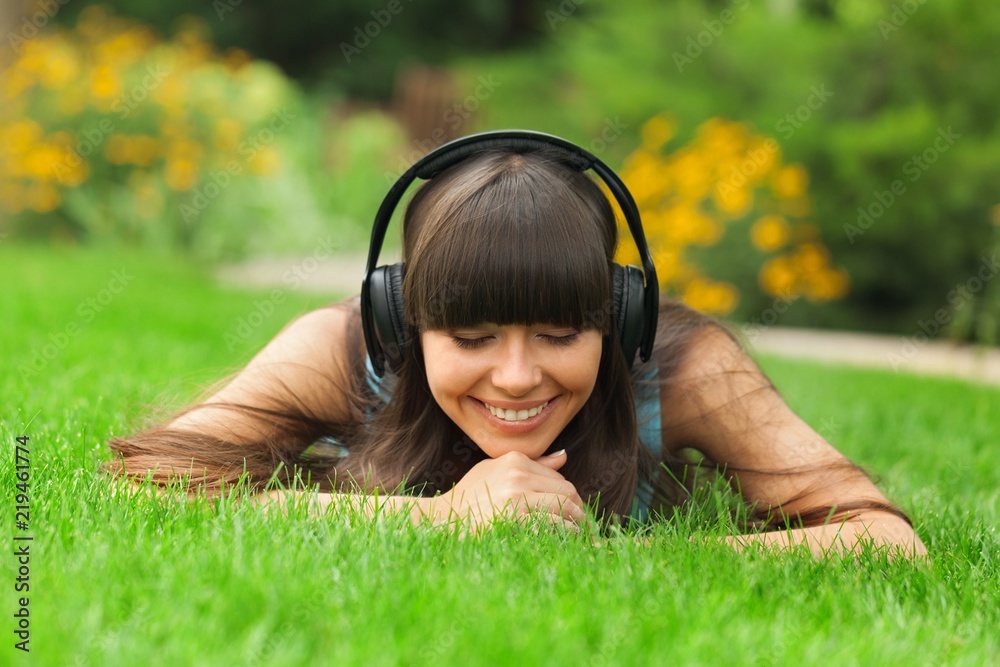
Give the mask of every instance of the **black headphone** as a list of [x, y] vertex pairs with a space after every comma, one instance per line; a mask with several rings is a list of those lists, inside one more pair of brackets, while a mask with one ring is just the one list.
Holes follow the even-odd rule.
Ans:
[[390, 372], [397, 373], [402, 365], [407, 342], [402, 285], [405, 267], [403, 263], [376, 267], [386, 231], [396, 206], [411, 183], [418, 178], [427, 180], [476, 153], [492, 149], [502, 149], [522, 153], [549, 147], [555, 147], [569, 166], [581, 172], [591, 169], [600, 176], [617, 200], [639, 251], [643, 268], [613, 264], [612, 313], [626, 362], [631, 366], [637, 349], [641, 347], [641, 360], [648, 361], [651, 355], [656, 332], [658, 309], [658, 284], [654, 265], [644, 235], [637, 206], [622, 180], [600, 160], [589, 152], [557, 136], [525, 130], [501, 130], [470, 135], [447, 143], [432, 151], [409, 168], [394, 184], [381, 204], [375, 218], [365, 276], [361, 291], [361, 313], [365, 341], [373, 369], [379, 377], [383, 376], [387, 364]]

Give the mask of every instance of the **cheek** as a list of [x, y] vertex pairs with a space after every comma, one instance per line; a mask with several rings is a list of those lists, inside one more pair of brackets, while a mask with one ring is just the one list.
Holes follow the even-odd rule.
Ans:
[[569, 368], [570, 374], [566, 377], [570, 378], [577, 392], [589, 397], [596, 385], [602, 351], [602, 343], [599, 336], [595, 341], [589, 341], [588, 347], [581, 356], [575, 358]]
[[436, 337], [427, 337], [422, 340], [425, 371], [429, 388], [432, 395], [439, 404], [461, 393], [467, 388], [470, 371], [452, 352], [450, 348], [451, 342], [440, 340]]
[[442, 384], [447, 385], [446, 381], [448, 376], [445, 370], [446, 364], [442, 363], [442, 357], [436, 341], [430, 340], [424, 340], [422, 343], [424, 358], [425, 372], [430, 391], [435, 399], [439, 399], [442, 388]]

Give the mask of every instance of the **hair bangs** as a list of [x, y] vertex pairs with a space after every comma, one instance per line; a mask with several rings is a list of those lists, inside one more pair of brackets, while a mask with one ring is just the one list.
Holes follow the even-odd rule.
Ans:
[[407, 263], [406, 290], [408, 310], [417, 329], [449, 329], [488, 323], [500, 325], [545, 323], [582, 329], [595, 327], [605, 333], [610, 330], [611, 260], [601, 229], [608, 224], [601, 217], [613, 213], [598, 190], [598, 199], [590, 202], [580, 196], [578, 178], [585, 179], [594, 190], [598, 188], [584, 175], [574, 171], [553, 185], [551, 167], [543, 173], [521, 159], [517, 168], [503, 171], [441, 212], [434, 230], [427, 235], [419, 253]]

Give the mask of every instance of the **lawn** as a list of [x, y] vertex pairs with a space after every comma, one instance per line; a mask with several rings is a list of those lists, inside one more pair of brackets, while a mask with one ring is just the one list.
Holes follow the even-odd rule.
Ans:
[[[1000, 390], [960, 382], [765, 358], [760, 361], [795, 410], [853, 459], [879, 475], [884, 492], [909, 512], [933, 557], [923, 565], [889, 561], [878, 554], [817, 559], [804, 554], [737, 553], [703, 538], [720, 529], [693, 523], [656, 525], [646, 546], [626, 535], [602, 540], [502, 526], [478, 539], [459, 540], [443, 531], [406, 527], [393, 517], [363, 522], [347, 512], [321, 519], [296, 510], [283, 517], [252, 506], [111, 495], [97, 467], [109, 457], [106, 440], [134, 429], [151, 410], [180, 406], [206, 384], [243, 363], [293, 316], [337, 298], [222, 289], [201, 268], [169, 258], [111, 250], [58, 250], [0, 243], [0, 276], [6, 288], [1, 304], [0, 358], [5, 363], [0, 428], [4, 497], [16, 499], [15, 438], [29, 437], [28, 529], [17, 528], [13, 502], [1, 515], [9, 540], [2, 566], [2, 664], [79, 665], [497, 665], [741, 664], [756, 665], [998, 665], [1000, 620], [998, 423]], [[19, 565], [14, 550], [29, 545], [27, 592], [15, 592]], [[16, 650], [19, 611], [29, 613], [30, 655]]]

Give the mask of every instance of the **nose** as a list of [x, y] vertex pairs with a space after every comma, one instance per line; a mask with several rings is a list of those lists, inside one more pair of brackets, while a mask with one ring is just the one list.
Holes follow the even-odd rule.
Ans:
[[500, 347], [492, 373], [492, 384], [513, 397], [525, 396], [542, 383], [542, 370], [535, 360], [531, 348], [521, 336], [509, 336]]

